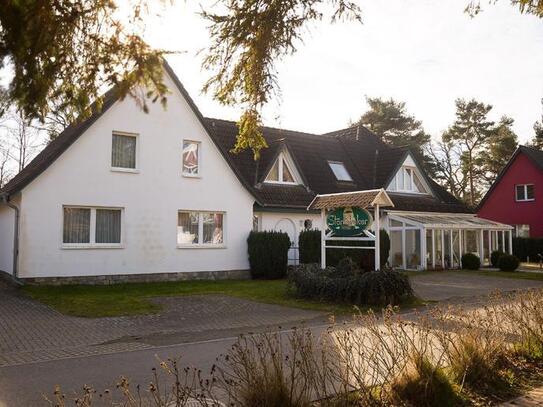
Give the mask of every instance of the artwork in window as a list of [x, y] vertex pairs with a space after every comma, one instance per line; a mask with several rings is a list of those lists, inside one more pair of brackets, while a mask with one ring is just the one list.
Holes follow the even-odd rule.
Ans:
[[195, 176], [199, 174], [199, 155], [200, 143], [192, 141], [183, 141], [183, 152], [182, 156], [183, 162], [183, 174], [186, 175]]
[[137, 137], [130, 135], [123, 135], [114, 133], [112, 137], [112, 147], [111, 166], [115, 168], [119, 168], [136, 169], [136, 149]]
[[121, 243], [121, 210], [117, 209], [96, 209], [96, 218], [95, 243]]
[[294, 179], [285, 161], [283, 159], [283, 166], [282, 177], [282, 181], [286, 183], [294, 183]]
[[64, 208], [63, 225], [63, 243], [72, 244], [90, 243], [90, 228], [91, 208]]
[[334, 175], [338, 181], [352, 181], [352, 179], [350, 175], [342, 162], [337, 162], [329, 161], [328, 163]]
[[177, 240], [179, 245], [195, 244], [199, 243], [199, 212], [179, 212], [178, 217], [178, 221]]
[[266, 181], [275, 181], [275, 182], [279, 181], [279, 161], [276, 161], [273, 166], [269, 173], [267, 179], [266, 177]]
[[219, 213], [203, 213], [203, 244], [213, 244], [218, 245], [223, 243], [223, 215]]

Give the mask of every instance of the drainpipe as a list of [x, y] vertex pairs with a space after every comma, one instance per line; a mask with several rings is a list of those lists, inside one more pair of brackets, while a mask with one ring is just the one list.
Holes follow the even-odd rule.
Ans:
[[14, 210], [15, 214], [14, 225], [14, 233], [13, 256], [13, 268], [12, 275], [15, 280], [18, 280], [18, 264], [19, 242], [19, 227], [20, 209], [15, 205], [9, 201], [9, 197], [7, 194], [3, 194], [1, 197], [4, 203], [9, 207]]

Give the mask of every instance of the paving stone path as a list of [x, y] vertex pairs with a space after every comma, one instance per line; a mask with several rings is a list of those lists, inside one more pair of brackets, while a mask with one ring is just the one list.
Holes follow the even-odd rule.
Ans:
[[25, 296], [16, 290], [0, 286], [0, 366], [7, 366], [65, 358], [96, 355], [150, 348], [156, 346], [210, 339], [227, 336], [235, 336], [242, 332], [263, 330], [267, 328], [288, 327], [305, 323], [326, 322], [326, 316], [321, 313], [253, 302], [231, 297], [210, 295], [167, 297], [152, 299], [165, 307], [159, 314], [136, 316], [92, 319], [66, 316], [41, 303], [35, 301]]

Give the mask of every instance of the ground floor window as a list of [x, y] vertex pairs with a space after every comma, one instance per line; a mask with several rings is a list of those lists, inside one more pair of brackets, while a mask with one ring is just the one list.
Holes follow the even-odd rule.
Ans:
[[520, 225], [515, 225], [515, 235], [516, 237], [529, 238], [530, 236], [530, 225], [528, 224], [518, 224]]
[[94, 246], [98, 247], [106, 245], [121, 245], [122, 208], [79, 207], [73, 206], [63, 206], [63, 245], [67, 247]]
[[197, 245], [214, 246], [224, 245], [224, 239], [223, 235], [224, 229], [223, 223], [225, 214], [221, 212], [178, 211], [177, 242], [178, 246], [189, 247]]

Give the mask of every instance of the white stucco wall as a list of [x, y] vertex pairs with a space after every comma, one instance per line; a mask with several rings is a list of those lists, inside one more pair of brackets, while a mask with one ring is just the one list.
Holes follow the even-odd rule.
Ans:
[[294, 239], [291, 237], [294, 241], [294, 245], [297, 246], [299, 233], [304, 229], [304, 221], [308, 219], [312, 220], [312, 229], [321, 229], [321, 221], [320, 214], [311, 213], [285, 212], [256, 212], [254, 213], [260, 216], [260, 230], [270, 230], [268, 231], [277, 230], [281, 230], [290, 234], [292, 232]]
[[[0, 270], [8, 273], [13, 274], [13, 255], [14, 235], [15, 215], [15, 211], [4, 203], [0, 203]], [[19, 205], [19, 200], [18, 197], [12, 201], [15, 205]]]
[[[167, 111], [157, 104], [152, 106], [149, 114], [143, 113], [130, 98], [115, 104], [42, 174], [22, 191], [19, 277], [78, 276], [170, 272], [233, 270], [248, 269], [246, 238], [252, 227], [252, 207], [254, 200], [236, 177], [192, 111], [171, 80], [167, 78], [167, 83], [172, 92], [168, 97]], [[62, 249], [62, 205], [86, 205], [124, 208], [123, 235], [123, 247], [116, 249], [95, 248], [81, 249]], [[177, 222], [178, 210], [225, 211], [225, 248], [177, 248]], [[111, 170], [112, 131], [138, 133], [138, 173], [115, 172]], [[201, 178], [187, 178], [182, 176], [182, 139], [201, 141]]]

